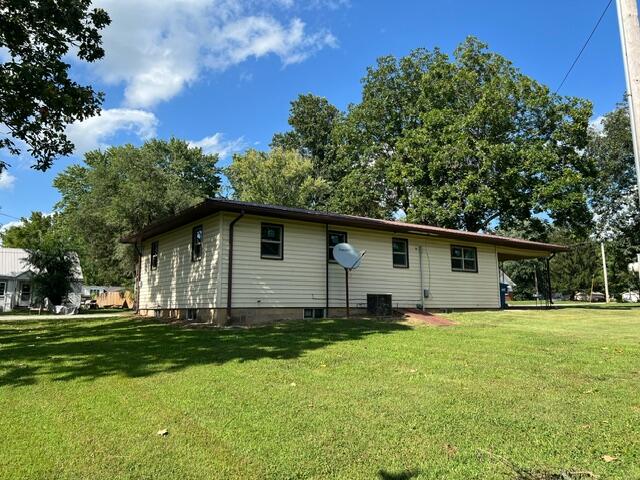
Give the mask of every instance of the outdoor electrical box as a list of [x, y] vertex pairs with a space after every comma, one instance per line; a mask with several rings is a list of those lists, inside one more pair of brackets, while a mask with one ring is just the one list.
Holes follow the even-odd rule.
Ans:
[[424, 298], [428, 298], [430, 293], [429, 290], [430, 289], [424, 289], [423, 292], [423, 296]]

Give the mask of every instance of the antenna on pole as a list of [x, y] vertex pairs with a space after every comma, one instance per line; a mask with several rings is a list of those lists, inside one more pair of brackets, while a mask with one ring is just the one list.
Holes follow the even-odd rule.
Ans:
[[349, 287], [349, 272], [359, 267], [362, 259], [366, 252], [366, 250], [360, 252], [351, 245], [347, 243], [339, 243], [333, 247], [333, 253], [334, 259], [345, 269], [345, 283], [346, 305], [346, 315], [348, 319], [350, 316]]

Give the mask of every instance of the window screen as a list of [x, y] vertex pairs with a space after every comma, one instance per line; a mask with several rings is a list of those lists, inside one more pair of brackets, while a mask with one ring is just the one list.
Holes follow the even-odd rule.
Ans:
[[283, 225], [267, 224], [262, 224], [261, 229], [261, 258], [281, 260], [283, 259]]
[[328, 237], [327, 241], [328, 245], [328, 257], [329, 261], [335, 261], [333, 253], [333, 249], [337, 244], [342, 243], [347, 243], [347, 232], [335, 231], [328, 231]]
[[150, 261], [150, 266], [151, 270], [153, 270], [157, 269], [158, 265], [158, 260], [159, 244], [157, 240], [156, 242], [152, 242], [151, 246]]
[[404, 239], [394, 238], [392, 241], [392, 246], [393, 264], [394, 268], [408, 268], [409, 266], [408, 240]]
[[477, 256], [477, 249], [474, 247], [451, 245], [451, 266], [453, 271], [469, 272], [478, 273]]
[[203, 239], [203, 229], [202, 224], [198, 226], [194, 227], [192, 232], [191, 259], [193, 262], [200, 261], [202, 257]]

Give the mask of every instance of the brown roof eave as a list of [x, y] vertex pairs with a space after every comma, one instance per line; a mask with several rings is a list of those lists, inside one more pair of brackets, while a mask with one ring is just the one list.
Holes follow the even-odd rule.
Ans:
[[525, 240], [488, 234], [470, 232], [423, 225], [337, 214], [293, 208], [264, 205], [220, 199], [208, 199], [175, 215], [152, 223], [139, 232], [121, 238], [122, 243], [136, 243], [197, 220], [203, 217], [222, 211], [236, 213], [241, 213], [278, 218], [288, 219], [342, 226], [378, 230], [399, 233], [406, 233], [472, 242], [482, 243], [529, 250], [538, 250], [548, 252], [560, 252], [569, 250], [567, 246]]

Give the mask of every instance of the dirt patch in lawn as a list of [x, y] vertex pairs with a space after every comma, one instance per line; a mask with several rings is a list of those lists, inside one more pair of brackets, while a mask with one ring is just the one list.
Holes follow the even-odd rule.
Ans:
[[453, 321], [443, 317], [433, 314], [429, 312], [425, 312], [417, 309], [403, 309], [404, 319], [411, 322], [420, 323], [426, 324], [434, 326], [450, 326], [457, 325], [457, 323]]

